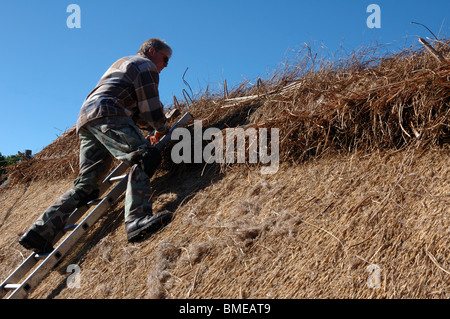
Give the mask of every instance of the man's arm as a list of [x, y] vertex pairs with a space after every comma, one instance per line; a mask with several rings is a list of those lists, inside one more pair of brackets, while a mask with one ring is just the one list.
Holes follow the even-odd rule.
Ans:
[[139, 69], [136, 77], [134, 81], [135, 90], [137, 98], [137, 102], [140, 116], [144, 122], [148, 123], [148, 124], [159, 132], [164, 132], [167, 130], [166, 123], [166, 118], [163, 111], [163, 106], [159, 98], [158, 86], [159, 82], [159, 75], [155, 67], [148, 70], [148, 65], [144, 68], [142, 67], [146, 64], [141, 64], [142, 69]]

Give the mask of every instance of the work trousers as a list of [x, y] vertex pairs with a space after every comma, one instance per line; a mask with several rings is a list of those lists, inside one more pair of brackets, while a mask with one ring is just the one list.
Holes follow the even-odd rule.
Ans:
[[129, 222], [138, 217], [152, 213], [151, 202], [150, 177], [144, 172], [139, 164], [142, 154], [152, 146], [142, 134], [131, 119], [124, 117], [106, 117], [89, 123], [80, 128], [78, 135], [80, 142], [79, 174], [73, 184], [73, 188], [69, 190], [56, 200], [38, 219], [31, 228], [47, 240], [53, 242], [55, 237], [65, 226], [68, 218], [73, 211], [99, 196], [99, 185], [106, 176], [111, 166], [113, 157], [125, 163], [131, 167], [128, 177], [127, 188], [125, 198], [125, 222]]

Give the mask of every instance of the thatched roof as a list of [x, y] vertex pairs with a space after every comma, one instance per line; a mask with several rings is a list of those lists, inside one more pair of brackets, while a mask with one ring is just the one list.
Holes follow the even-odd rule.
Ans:
[[[172, 164], [167, 150], [161, 169], [152, 181], [154, 210], [168, 208], [176, 213], [172, 223], [143, 243], [127, 243], [123, 223], [123, 198], [63, 263], [42, 284], [33, 294], [34, 298], [388, 298], [448, 298], [449, 260], [450, 155], [449, 150], [450, 122], [450, 65], [424, 48], [381, 57], [369, 56], [361, 51], [337, 62], [313, 61], [311, 55], [303, 56], [285, 65], [266, 80], [258, 80], [252, 86], [245, 81], [229, 91], [205, 94], [185, 103], [176, 102], [172, 107], [191, 112], [195, 118], [203, 121], [203, 128], [214, 127], [224, 130], [228, 127], [278, 128], [280, 132], [280, 168], [275, 175], [261, 175], [257, 164], [222, 165], [208, 164]], [[72, 128], [30, 160], [10, 167], [10, 183], [0, 191], [1, 273], [5, 276], [19, 264], [26, 253], [17, 243], [17, 237], [58, 195], [66, 190], [77, 173], [78, 142]], [[82, 271], [82, 287], [77, 289], [67, 289], [65, 267], [71, 263], [79, 264]], [[433, 42], [433, 47], [443, 59], [450, 61], [449, 41]]]

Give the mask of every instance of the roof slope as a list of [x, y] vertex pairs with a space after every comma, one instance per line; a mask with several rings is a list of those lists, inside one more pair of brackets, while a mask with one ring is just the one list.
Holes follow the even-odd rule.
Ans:
[[[448, 298], [449, 254], [450, 173], [449, 130], [450, 66], [424, 50], [406, 50], [396, 55], [377, 58], [359, 52], [338, 63], [312, 61], [310, 56], [301, 57], [275, 72], [269, 80], [240, 84], [230, 92], [202, 95], [189, 105], [175, 101], [173, 106], [188, 111], [203, 122], [203, 128], [217, 127], [223, 131], [228, 127], [278, 128], [280, 132], [280, 166], [277, 174], [261, 175], [259, 164], [174, 164], [170, 159], [170, 149], [165, 152], [163, 165], [152, 181], [155, 210], [167, 208], [175, 211], [175, 218], [167, 227], [142, 243], [127, 243], [123, 222], [123, 198], [76, 249], [44, 281], [31, 297], [38, 298]], [[19, 264], [27, 253], [17, 243], [18, 237], [45, 208], [70, 186], [77, 173], [78, 144], [72, 128], [29, 161], [20, 163], [11, 168], [9, 183], [0, 190], [0, 251], [1, 273], [5, 276]], [[80, 265], [81, 283], [79, 288], [66, 288], [68, 264]], [[434, 45], [444, 58], [450, 58], [448, 41]]]

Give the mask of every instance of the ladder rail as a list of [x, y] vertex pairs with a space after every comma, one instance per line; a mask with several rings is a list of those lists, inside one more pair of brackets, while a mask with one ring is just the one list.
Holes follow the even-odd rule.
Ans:
[[16, 270], [5, 279], [0, 286], [0, 298], [1, 298], [8, 293], [7, 286], [10, 285], [14, 284], [21, 280], [36, 264], [38, 261], [35, 257], [35, 253], [31, 253], [28, 258], [25, 259], [16, 269]]

